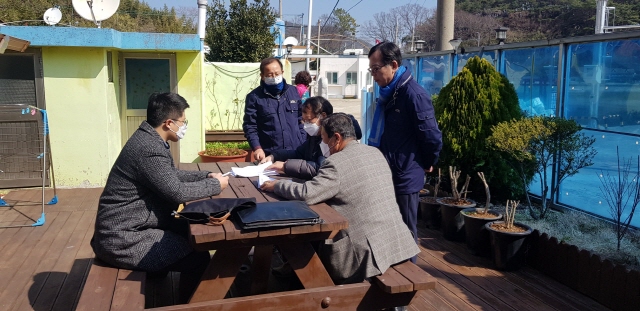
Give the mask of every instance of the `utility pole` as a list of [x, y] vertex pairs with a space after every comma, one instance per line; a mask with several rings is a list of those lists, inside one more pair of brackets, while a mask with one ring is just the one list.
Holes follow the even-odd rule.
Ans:
[[[320, 54], [321, 52], [320, 45], [320, 41], [321, 19], [318, 19], [318, 27], [317, 36], [318, 42], [317, 47], [318, 51], [317, 54]], [[320, 64], [321, 60], [322, 59], [318, 58], [316, 60], [316, 81], [318, 81], [320, 70]]]
[[436, 45], [435, 51], [439, 51], [452, 49], [452, 45], [448, 41], [454, 38], [454, 24], [455, 0], [437, 0], [436, 23], [436, 32], [437, 36]]
[[[312, 17], [312, 6], [313, 0], [309, 0], [308, 23], [307, 32], [306, 53], [304, 54], [309, 54], [310, 52], [311, 35]], [[310, 61], [308, 57], [306, 58], [305, 69], [307, 71], [309, 71], [309, 67]]]
[[283, 15], [282, 4], [282, 0], [279, 0], [279, 17], [282, 21]]
[[[322, 19], [318, 19], [318, 25], [317, 38], [318, 42], [317, 45], [318, 49], [318, 53], [316, 54], [320, 54], [321, 53], [320, 46], [320, 34], [321, 26], [320, 28], [321, 20]], [[319, 62], [319, 58], [317, 61]]]
[[301, 13], [300, 26], [300, 31], [299, 38], [298, 42], [302, 43], [303, 34], [304, 24], [303, 26], [304, 13]]

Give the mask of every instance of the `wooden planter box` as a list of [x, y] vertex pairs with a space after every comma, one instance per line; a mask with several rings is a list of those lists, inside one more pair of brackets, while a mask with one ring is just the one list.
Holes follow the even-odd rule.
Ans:
[[541, 234], [537, 229], [529, 237], [530, 248], [527, 258], [527, 263], [531, 266], [573, 289], [597, 301], [603, 305], [614, 310], [636, 310], [640, 304], [640, 271], [629, 270], [623, 265], [614, 264], [609, 260], [602, 260], [600, 256], [566, 243], [560, 242], [554, 237], [549, 237], [546, 233]]
[[239, 130], [233, 131], [209, 131], [209, 130], [205, 132], [205, 142], [235, 142], [246, 141], [243, 131]]
[[[226, 131], [213, 131], [209, 130], [205, 132], [205, 142], [242, 142], [247, 140], [244, 135], [244, 132], [240, 130]], [[250, 150], [246, 150], [248, 153], [243, 161], [247, 162], [253, 162], [253, 155], [254, 151], [249, 149]]]

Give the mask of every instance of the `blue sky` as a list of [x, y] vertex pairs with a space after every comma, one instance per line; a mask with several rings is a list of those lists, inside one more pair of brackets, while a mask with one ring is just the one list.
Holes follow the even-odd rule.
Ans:
[[[339, 0], [337, 8], [350, 9], [349, 14], [355, 18], [357, 23], [361, 25], [368, 20], [372, 20], [373, 14], [389, 10], [389, 9], [407, 4], [416, 3], [428, 8], [435, 8], [438, 0], [361, 0]], [[304, 23], [306, 24], [308, 20], [308, 10], [309, 0], [282, 0], [283, 4], [283, 20], [293, 20], [295, 16], [304, 13]], [[319, 17], [324, 14], [329, 14], [336, 3], [334, 0], [313, 0], [312, 20], [312, 24], [316, 24]], [[161, 8], [165, 4], [170, 7], [181, 7], [188, 6], [197, 7], [197, 0], [143, 0], [152, 7]], [[271, 0], [271, 5], [278, 10], [279, 0]], [[213, 1], [209, 0], [209, 4]]]

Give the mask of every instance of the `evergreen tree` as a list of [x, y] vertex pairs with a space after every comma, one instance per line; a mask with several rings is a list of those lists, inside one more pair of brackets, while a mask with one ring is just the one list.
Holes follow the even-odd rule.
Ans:
[[[512, 168], [503, 156], [489, 147], [485, 140], [492, 134], [492, 126], [504, 121], [522, 118], [522, 113], [518, 104], [517, 94], [512, 84], [487, 61], [476, 56], [470, 59], [460, 73], [449, 82], [434, 99], [434, 105], [439, 126], [443, 134], [443, 148], [440, 154], [439, 166], [446, 169], [450, 166], [454, 166], [471, 176], [476, 176], [478, 172], [484, 172], [486, 178], [492, 189], [497, 189], [496, 193], [507, 198], [512, 198], [522, 196], [524, 191], [518, 172]], [[473, 193], [482, 195], [483, 184], [476, 179], [470, 188]]]
[[231, 0], [228, 11], [223, 0], [216, 0], [208, 8], [207, 32], [205, 40], [211, 49], [207, 56], [207, 60], [219, 62], [258, 62], [272, 55], [274, 47], [275, 33], [271, 33], [270, 29], [275, 23], [276, 16], [269, 4], [269, 0], [252, 0], [250, 5], [247, 0]]

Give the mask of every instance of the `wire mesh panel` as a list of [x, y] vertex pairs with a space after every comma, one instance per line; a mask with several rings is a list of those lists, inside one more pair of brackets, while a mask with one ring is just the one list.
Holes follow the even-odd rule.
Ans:
[[[43, 114], [38, 110], [26, 105], [0, 105], [0, 188], [10, 188], [42, 186], [44, 156], [50, 154], [44, 152], [44, 140], [47, 136], [43, 135], [44, 131]], [[46, 185], [48, 185], [48, 172], [45, 172]]]
[[[0, 198], [0, 207], [5, 207], [18, 213], [27, 218], [28, 224], [14, 224], [0, 226], [0, 228], [36, 226], [42, 226], [45, 222], [45, 188], [48, 184], [49, 170], [51, 164], [50, 150], [48, 146], [48, 133], [49, 135], [47, 111], [33, 106], [25, 105], [0, 105], [0, 187], [4, 188], [32, 186], [42, 186], [41, 209], [39, 218], [30, 217], [17, 208], [18, 202], [9, 203]], [[55, 188], [55, 182], [52, 182], [54, 189], [54, 196], [46, 205], [56, 204], [58, 200]], [[53, 170], [50, 174], [53, 178]]]

